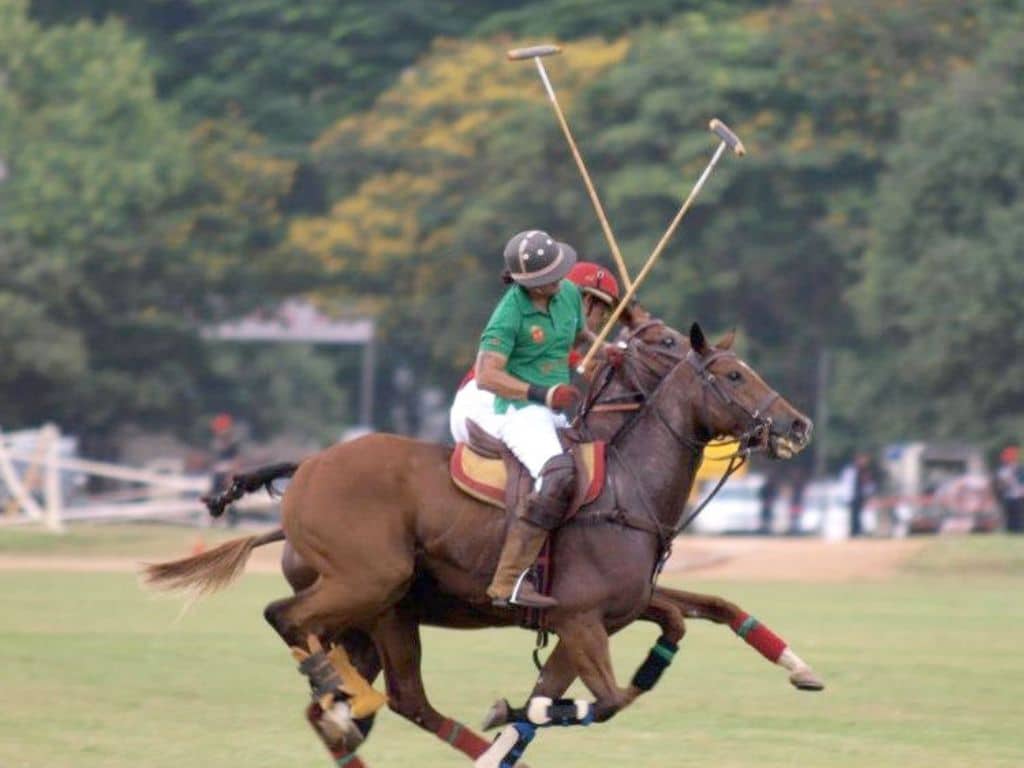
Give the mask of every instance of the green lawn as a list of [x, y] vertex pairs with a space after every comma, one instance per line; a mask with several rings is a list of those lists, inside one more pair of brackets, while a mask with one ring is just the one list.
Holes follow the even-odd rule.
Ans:
[[[663, 766], [850, 767], [1022, 766], [1024, 755], [1019, 716], [1024, 685], [1022, 540], [994, 538], [937, 540], [912, 562], [906, 574], [887, 583], [824, 585], [764, 583], [696, 584], [697, 589], [726, 595], [768, 623], [825, 677], [829, 687], [821, 695], [793, 691], [781, 669], [771, 666], [723, 627], [692, 621], [684, 646], [658, 688], [610, 723], [587, 729], [543, 730], [528, 752], [528, 762], [536, 768], [609, 765], [619, 760], [644, 768]], [[254, 574], [182, 615], [179, 599], [143, 593], [131, 574], [0, 571], [0, 765], [4, 768], [153, 768], [265, 766], [327, 766], [331, 763], [301, 717], [307, 691], [288, 654], [260, 617], [264, 603], [285, 593], [280, 577]], [[437, 708], [474, 726], [496, 696], [521, 699], [532, 683], [531, 634], [515, 631], [425, 632], [426, 681]], [[361, 754], [370, 766], [467, 766], [467, 760], [390, 712], [383, 712]], [[641, 624], [613, 641], [619, 680], [627, 680], [656, 636], [655, 628]], [[123, 542], [115, 535], [112, 546], [121, 555]], [[86, 536], [89, 551], [103, 549]]]
[[11, 555], [93, 557], [141, 557], [160, 556], [169, 558], [187, 555], [199, 535], [210, 546], [241, 535], [240, 531], [222, 527], [199, 529], [194, 527], [139, 523], [124, 525], [92, 524], [74, 524], [64, 533], [57, 535], [37, 527], [12, 528], [0, 529], [0, 555]]

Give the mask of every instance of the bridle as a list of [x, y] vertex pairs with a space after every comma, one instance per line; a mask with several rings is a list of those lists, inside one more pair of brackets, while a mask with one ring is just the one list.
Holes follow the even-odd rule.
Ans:
[[[724, 406], [748, 425], [744, 432], [734, 438], [741, 444], [741, 450], [748, 453], [767, 449], [773, 420], [765, 414], [781, 395], [771, 388], [753, 410], [734, 397], [733, 387], [725, 383], [710, 370], [715, 362], [725, 359], [737, 359], [736, 354], [730, 350], [714, 350], [710, 355], [702, 356], [692, 349], [682, 352], [677, 349], [644, 341], [641, 334], [653, 327], [664, 327], [661, 320], [650, 320], [631, 330], [626, 339], [622, 375], [633, 389], [625, 394], [602, 400], [602, 395], [614, 378], [615, 369], [606, 363], [596, 374], [595, 381], [577, 419], [584, 424], [587, 414], [615, 411], [637, 411], [636, 415], [621, 426], [608, 442], [612, 442], [632, 425], [643, 411], [651, 407], [676, 440], [692, 450], [703, 449], [710, 440], [693, 440], [677, 433], [658, 408], [656, 395], [678, 367], [685, 362], [694, 370], [702, 385], [702, 410], [704, 424], [710, 424], [709, 392]], [[657, 384], [648, 391], [633, 367], [640, 363], [658, 379]], [[671, 364], [664, 369], [651, 363], [649, 359], [659, 357], [668, 358]]]
[[[658, 393], [680, 365], [688, 364], [701, 382], [701, 405], [704, 425], [710, 424], [709, 394], [714, 397], [747, 428], [735, 438], [740, 448], [728, 457], [729, 465], [709, 495], [673, 529], [672, 538], [687, 527], [723, 487], [728, 478], [742, 467], [753, 452], [769, 448], [772, 420], [766, 413], [781, 395], [770, 389], [753, 410], [734, 397], [734, 388], [713, 373], [710, 368], [716, 361], [738, 358], [731, 350], [716, 350], [703, 357], [691, 348], [684, 353], [674, 348], [643, 341], [642, 334], [652, 327], [665, 326], [661, 320], [650, 320], [631, 330], [626, 339], [622, 375], [633, 389], [625, 394], [601, 401], [601, 396], [614, 378], [615, 369], [607, 363], [599, 370], [578, 418], [584, 426], [587, 414], [615, 411], [635, 411], [634, 415], [623, 423], [607, 443], [614, 451], [616, 440], [640, 421], [640, 416], [649, 409], [677, 442], [695, 454], [702, 452], [711, 440], [711, 434], [705, 439], [691, 438], [679, 433], [660, 409]], [[657, 376], [659, 382], [648, 392], [634, 367], [640, 363]], [[650, 358], [667, 357], [671, 364], [666, 370], [652, 364]], [[660, 539], [671, 541], [662, 531], [663, 526], [649, 508], [647, 512], [657, 526]]]

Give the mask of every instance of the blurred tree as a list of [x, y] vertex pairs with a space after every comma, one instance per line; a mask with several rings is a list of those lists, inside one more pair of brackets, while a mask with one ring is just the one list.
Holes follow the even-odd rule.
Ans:
[[0, 185], [0, 354], [6, 365], [0, 376], [0, 425], [33, 425], [50, 418], [89, 437], [105, 433], [114, 423], [129, 421], [184, 430], [210, 408], [197, 382], [209, 375], [206, 354], [197, 331], [202, 322], [227, 316], [308, 287], [316, 279], [307, 262], [282, 267], [280, 198], [290, 186], [295, 164], [264, 155], [262, 139], [232, 124], [205, 122], [190, 134], [182, 129], [175, 108], [156, 99], [152, 73], [145, 62], [145, 48], [116, 21], [41, 28], [27, 17], [24, 1], [1, 0], [0, 11], [0, 153], [6, 171]]
[[[438, 41], [431, 54], [412, 69], [367, 112], [341, 121], [323, 135], [314, 148], [326, 175], [332, 179], [337, 200], [327, 216], [294, 220], [290, 242], [331, 271], [339, 288], [334, 299], [380, 312], [383, 329], [399, 358], [419, 372], [435, 371], [447, 383], [458, 376], [451, 366], [468, 366], [475, 351], [476, 336], [503, 287], [498, 279], [502, 245], [516, 230], [541, 225], [568, 239], [577, 239], [570, 222], [595, 219], [531, 63], [508, 63], [503, 55], [505, 45], [487, 41]], [[574, 43], [572, 67], [551, 63], [563, 107], [570, 110], [574, 93], [625, 55], [626, 43], [589, 40]]]
[[775, 385], [801, 407], [811, 409], [815, 401], [816, 362], [825, 347], [854, 341], [852, 318], [842, 297], [855, 278], [852, 268], [863, 247], [878, 174], [885, 168], [882, 147], [896, 136], [902, 109], [924, 100], [981, 47], [984, 36], [978, 13], [960, 3], [873, 1], [855, 4], [822, 1], [750, 13], [729, 22], [689, 13], [635, 40], [629, 59], [587, 92], [581, 133], [597, 136], [593, 162], [607, 182], [607, 202], [623, 248], [634, 265], [650, 250], [711, 155], [714, 144], [703, 131], [711, 115], [723, 117], [745, 141], [750, 155], [739, 162], [726, 157], [666, 252], [643, 296], [671, 321], [680, 325], [697, 316], [713, 327], [742, 326], [750, 343], [747, 353]]
[[905, 439], [909, 436], [979, 439], [994, 448], [1005, 441], [1019, 441], [1024, 430], [1024, 331], [1019, 320], [1024, 314], [1024, 180], [1024, 22], [1019, 15], [1007, 17], [975, 68], [960, 70], [927, 105], [909, 114], [882, 181], [872, 223], [873, 238], [862, 262], [862, 277], [853, 294], [865, 339], [864, 354], [847, 356], [842, 365], [838, 401], [841, 417], [883, 440]]

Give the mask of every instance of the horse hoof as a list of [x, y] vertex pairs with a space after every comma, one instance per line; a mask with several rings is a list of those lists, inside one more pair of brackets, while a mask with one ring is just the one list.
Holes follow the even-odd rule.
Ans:
[[792, 685], [800, 690], [811, 691], [822, 691], [825, 687], [824, 683], [810, 668], [806, 668], [793, 673], [789, 679]]
[[485, 731], [507, 724], [509, 715], [509, 706], [507, 700], [503, 699], [499, 699], [492, 706], [485, 717], [482, 726]]

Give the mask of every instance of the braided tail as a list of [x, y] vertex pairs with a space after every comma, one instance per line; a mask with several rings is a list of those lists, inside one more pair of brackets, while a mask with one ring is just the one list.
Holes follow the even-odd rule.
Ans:
[[245, 495], [259, 490], [263, 488], [272, 496], [277, 495], [271, 483], [278, 479], [293, 476], [300, 464], [294, 463], [277, 463], [256, 469], [250, 472], [234, 475], [230, 486], [224, 492], [201, 497], [212, 517], [216, 518], [221, 516], [227, 506]]

